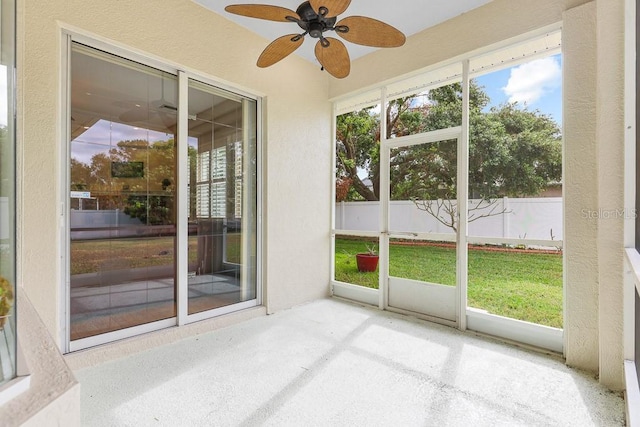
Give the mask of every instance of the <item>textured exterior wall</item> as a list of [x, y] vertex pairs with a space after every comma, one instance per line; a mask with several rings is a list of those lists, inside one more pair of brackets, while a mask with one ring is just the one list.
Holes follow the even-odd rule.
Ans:
[[565, 213], [565, 351], [568, 364], [595, 372], [599, 370], [598, 351], [599, 342], [598, 315], [598, 257], [597, 242], [598, 234], [597, 221], [585, 218], [580, 212], [584, 209], [595, 212], [598, 208], [598, 191], [596, 131], [596, 11], [595, 2], [566, 11], [563, 28], [564, 106], [563, 124], [565, 139], [564, 151]]
[[623, 58], [623, 0], [544, 0], [533, 2], [526, 0], [495, 0], [484, 6], [408, 38], [406, 45], [400, 48], [379, 51], [354, 61], [349, 79], [330, 81], [330, 97], [337, 97], [380, 84], [399, 75], [412, 72], [555, 23], [563, 22], [564, 103], [565, 185], [565, 350], [568, 364], [598, 373], [602, 382], [613, 389], [622, 388], [622, 382], [622, 268], [623, 252], [622, 219], [584, 219], [583, 210], [614, 210], [623, 208], [623, 114], [622, 110]]
[[[48, 2], [24, 0], [20, 3], [18, 20], [19, 138], [22, 142], [19, 148], [19, 194], [23, 195], [18, 213], [21, 236], [19, 258], [20, 281], [53, 336], [60, 342], [59, 326], [64, 314], [60, 309], [61, 272], [60, 249], [63, 237], [59, 229], [61, 193], [60, 180], [64, 165], [60, 159], [61, 148], [67, 142], [61, 140], [60, 85], [62, 28], [69, 28], [163, 60], [235, 85], [254, 93], [266, 96], [265, 145], [265, 226], [267, 238], [265, 264], [268, 289], [266, 300], [273, 311], [328, 295], [330, 241], [329, 236], [330, 222], [331, 108], [327, 97], [328, 77], [315, 66], [293, 55], [269, 69], [258, 69], [254, 62], [268, 42], [191, 1], [156, 0], [152, 3], [143, 0], [90, 2], [78, 0]], [[299, 261], [302, 252], [313, 256], [314, 262]]]
[[[598, 190], [599, 207], [604, 211], [623, 210], [624, 204], [624, 0], [597, 0], [597, 125]], [[613, 219], [601, 218], [598, 225], [599, 311], [600, 351], [599, 355], [600, 367], [600, 382], [611, 388], [622, 388], [624, 383], [623, 354], [623, 300], [624, 216], [620, 215]]]

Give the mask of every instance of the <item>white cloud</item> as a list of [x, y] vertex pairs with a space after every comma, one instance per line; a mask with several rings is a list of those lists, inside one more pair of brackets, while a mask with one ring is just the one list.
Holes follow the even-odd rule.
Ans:
[[536, 60], [511, 69], [510, 76], [506, 86], [502, 88], [505, 94], [509, 97], [508, 102], [514, 102], [532, 104], [539, 100], [543, 95], [559, 87], [561, 83], [562, 72], [559, 60], [552, 57]]

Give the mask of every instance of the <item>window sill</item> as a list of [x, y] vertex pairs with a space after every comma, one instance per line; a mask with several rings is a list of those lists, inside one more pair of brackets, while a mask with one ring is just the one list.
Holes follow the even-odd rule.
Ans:
[[6, 403], [17, 397], [28, 390], [30, 385], [30, 381], [31, 377], [28, 375], [23, 376], [19, 376], [0, 387], [0, 407]]

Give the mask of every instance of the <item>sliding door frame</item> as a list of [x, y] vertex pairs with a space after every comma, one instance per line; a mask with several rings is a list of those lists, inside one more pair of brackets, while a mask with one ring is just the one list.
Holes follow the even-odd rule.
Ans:
[[[60, 204], [60, 258], [61, 286], [58, 306], [60, 314], [59, 323], [61, 351], [67, 353], [158, 330], [187, 324], [261, 305], [263, 300], [263, 223], [261, 219], [263, 212], [263, 132], [262, 128], [263, 110], [262, 98], [191, 70], [186, 70], [183, 66], [124, 47], [69, 28], [62, 28], [61, 34], [60, 135], [60, 184], [58, 188]], [[176, 242], [177, 249], [175, 258], [176, 316], [81, 339], [71, 341], [70, 306], [70, 222], [68, 192], [70, 177], [69, 158], [70, 154], [71, 80], [71, 46], [74, 41], [177, 76], [178, 88], [178, 117], [176, 137], [177, 143], [176, 155], [177, 159], [176, 174], [177, 183]], [[256, 200], [256, 249], [255, 298], [250, 300], [188, 315], [188, 204], [188, 194], [186, 187], [188, 180], [188, 92], [189, 78], [231, 93], [255, 103], [256, 113], [256, 172], [255, 194]], [[246, 102], [243, 102], [243, 115], [247, 112]], [[248, 132], [245, 128], [242, 137], [247, 140]], [[247, 118], [243, 116], [243, 126], [248, 124]], [[248, 204], [243, 199], [243, 210]], [[245, 248], [243, 254], [247, 255], [249, 250]]]

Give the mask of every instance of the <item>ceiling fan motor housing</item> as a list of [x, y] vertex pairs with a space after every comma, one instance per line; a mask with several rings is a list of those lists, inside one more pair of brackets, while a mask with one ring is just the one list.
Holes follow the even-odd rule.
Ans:
[[308, 1], [306, 1], [300, 5], [296, 11], [300, 18], [297, 24], [313, 38], [321, 38], [323, 33], [334, 28], [337, 18], [338, 17], [327, 18], [315, 12]]

